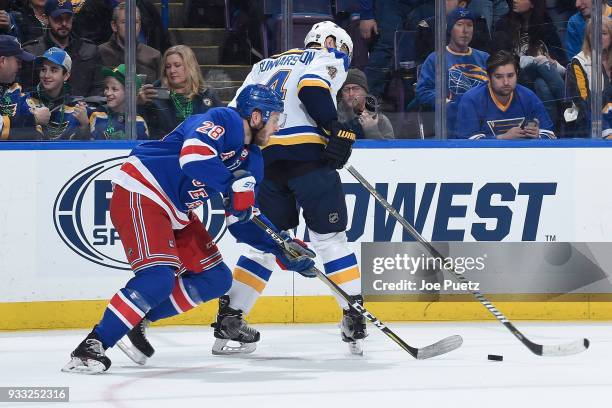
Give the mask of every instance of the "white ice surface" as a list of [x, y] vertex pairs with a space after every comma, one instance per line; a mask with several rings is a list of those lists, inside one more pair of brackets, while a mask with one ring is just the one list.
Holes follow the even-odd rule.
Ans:
[[[207, 327], [150, 328], [148, 334], [157, 352], [146, 367], [135, 366], [117, 347], [107, 352], [114, 364], [107, 373], [92, 376], [61, 373], [60, 369], [69, 359], [69, 353], [86, 335], [86, 330], [0, 332], [0, 386], [70, 386], [70, 403], [0, 403], [0, 407], [118, 407], [122, 408], [191, 407], [288, 407], [333, 408], [450, 407], [563, 407], [584, 408], [608, 406], [612, 392], [612, 323], [542, 323], [520, 322], [516, 325], [532, 340], [546, 344], [561, 343], [583, 337], [591, 339], [591, 348], [584, 353], [567, 357], [539, 357], [532, 354], [499, 323], [426, 323], [412, 324], [391, 322], [388, 326], [410, 345], [423, 346], [453, 334], [463, 335], [464, 343], [460, 349], [429, 360], [417, 361], [373, 326], [369, 326], [370, 335], [365, 343], [365, 355], [361, 357], [349, 355], [347, 346], [341, 342], [338, 328], [331, 324], [303, 325], [256, 325], [263, 335], [258, 349], [253, 355], [237, 357], [211, 356], [210, 349], [213, 342], [212, 329]], [[487, 354], [502, 354], [504, 362], [487, 361]]]

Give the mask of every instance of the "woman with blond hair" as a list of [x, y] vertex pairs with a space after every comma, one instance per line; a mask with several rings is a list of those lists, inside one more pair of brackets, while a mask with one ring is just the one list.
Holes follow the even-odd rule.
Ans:
[[180, 123], [191, 115], [204, 113], [211, 108], [222, 106], [221, 102], [213, 91], [206, 86], [194, 53], [187, 45], [177, 45], [167, 49], [162, 58], [160, 80], [152, 85], [143, 85], [138, 94], [138, 98], [142, 113], [149, 127], [151, 139], [160, 139], [172, 130]]
[[[573, 57], [567, 75], [568, 96], [572, 102], [572, 106], [565, 110], [564, 117], [568, 127], [568, 136], [573, 137], [590, 137], [591, 130], [590, 95], [591, 97], [590, 84], [592, 73], [591, 54], [592, 50], [591, 41], [592, 24], [589, 22], [586, 29], [582, 48], [580, 53]], [[611, 90], [610, 78], [612, 67], [612, 19], [603, 16], [602, 23], [602, 82], [604, 111], [607, 111], [606, 107], [611, 101]], [[608, 126], [604, 126], [604, 133]]]

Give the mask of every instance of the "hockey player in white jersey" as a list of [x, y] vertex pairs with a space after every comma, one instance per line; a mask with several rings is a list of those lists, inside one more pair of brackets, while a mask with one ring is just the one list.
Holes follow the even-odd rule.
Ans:
[[[348, 160], [356, 135], [362, 129], [353, 129], [337, 121], [336, 96], [346, 78], [353, 46], [350, 36], [333, 22], [328, 21], [315, 24], [305, 38], [303, 49], [292, 49], [261, 61], [254, 66], [237, 94], [247, 85], [262, 84], [274, 89], [283, 96], [287, 118], [285, 127], [271, 137], [269, 143], [263, 147], [265, 174], [257, 197], [261, 210], [281, 230], [291, 230], [298, 226], [299, 208], [302, 209], [313, 248], [324, 264], [325, 273], [347, 293], [362, 303], [360, 273], [355, 254], [348, 246], [345, 232], [347, 225], [347, 210], [342, 186], [338, 172]], [[249, 313], [268, 282], [275, 264], [275, 256], [258, 251], [251, 251], [239, 259], [233, 273], [234, 279], [230, 291], [220, 299], [220, 308], [215, 327], [219, 326], [226, 314]], [[362, 341], [367, 335], [364, 317], [350, 308], [344, 299], [335, 296], [343, 311], [341, 337], [355, 354], [362, 354]], [[212, 354], [228, 354], [253, 351], [253, 344], [227, 347], [228, 339], [215, 330], [216, 339]]]

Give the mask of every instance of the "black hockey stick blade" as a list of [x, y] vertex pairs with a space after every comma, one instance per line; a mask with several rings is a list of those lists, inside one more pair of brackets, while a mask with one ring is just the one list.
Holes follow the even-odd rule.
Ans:
[[[540, 356], [565, 356], [579, 353], [584, 351], [588, 348], [590, 343], [588, 339], [580, 339], [566, 344], [556, 345], [541, 345], [533, 342], [528, 339], [479, 291], [469, 290], [472, 295], [501, 323], [533, 353]], [[432, 256], [443, 260], [444, 258], [405, 218], [401, 216], [397, 210], [351, 165], [347, 165], [345, 168], [361, 185], [365, 187], [368, 191], [389, 214], [396, 219], [409, 234], [424, 247], [427, 252]], [[457, 281], [462, 282], [466, 280], [465, 276], [456, 272], [453, 268], [445, 267], [445, 270]]]
[[[317, 277], [325, 283], [330, 289], [341, 297], [355, 310], [367, 319], [412, 356], [418, 360], [426, 359], [447, 353], [456, 349], [462, 345], [463, 339], [458, 335], [449, 336], [431, 345], [421, 348], [417, 348], [409, 345], [398, 336], [382, 322], [367, 310], [359, 303], [353, 300], [348, 294], [321, 271], [318, 268], [314, 267]], [[256, 216], [251, 221], [265, 232], [266, 232], [277, 245], [290, 256], [297, 255], [287, 245], [283, 238]]]

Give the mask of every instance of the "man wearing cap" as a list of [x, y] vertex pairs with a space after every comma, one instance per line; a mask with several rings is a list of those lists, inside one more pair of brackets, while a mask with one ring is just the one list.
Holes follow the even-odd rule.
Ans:
[[67, 82], [71, 75], [72, 62], [70, 57], [63, 49], [52, 47], [35, 60], [39, 74], [40, 81], [35, 90], [30, 95], [28, 102], [31, 106], [43, 106], [48, 108], [51, 113], [50, 121], [42, 126], [43, 140], [62, 140], [85, 139], [89, 138], [89, 114], [86, 103], [79, 97], [72, 97], [70, 87]]
[[[447, 104], [447, 138], [455, 138], [455, 127], [457, 109], [460, 99], [465, 92], [487, 81], [486, 64], [489, 53], [468, 47], [473, 37], [475, 15], [470, 11], [463, 8], [456, 8], [447, 17], [447, 31], [450, 37], [446, 50], [445, 60], [448, 74], [447, 81], [448, 90], [446, 98]], [[433, 51], [427, 58], [422, 66], [417, 83], [417, 100], [420, 106], [431, 111], [435, 106], [435, 79], [436, 55]]]
[[24, 51], [16, 38], [8, 35], [0, 35], [0, 111], [2, 118], [0, 140], [28, 140], [37, 139], [41, 136], [36, 133], [34, 125], [48, 120], [49, 114], [48, 110], [31, 108], [27, 105], [25, 96], [19, 83], [15, 82], [17, 73], [21, 66], [21, 61], [34, 61], [34, 55]]
[[355, 128], [359, 128], [358, 123], [363, 130], [363, 137], [366, 139], [394, 139], [394, 133], [393, 128], [388, 118], [378, 111], [376, 98], [368, 94], [369, 89], [366, 76], [360, 69], [349, 69], [347, 73], [347, 77], [339, 93], [338, 113], [339, 121], [345, 123], [350, 122]]
[[[447, 16], [457, 8], [468, 8], [473, 12], [476, 17], [474, 24], [474, 32], [472, 44], [473, 47], [488, 52], [491, 40], [490, 30], [486, 19], [482, 16], [477, 14], [470, 7], [473, 0], [446, 0], [445, 12]], [[415, 48], [417, 55], [417, 62], [422, 63], [430, 53], [434, 51], [435, 47], [435, 16], [431, 16], [420, 21], [417, 25], [417, 30]]]
[[[105, 80], [105, 87], [104, 94], [107, 100], [107, 105], [99, 111], [93, 112], [90, 118], [90, 130], [92, 139], [101, 140], [117, 140], [126, 139], [125, 128], [125, 65], [122, 64], [113, 69], [105, 67], [102, 70]], [[140, 115], [136, 115], [136, 139], [149, 139], [148, 129], [145, 121]], [[143, 85], [138, 76], [135, 80], [137, 90]]]
[[[41, 55], [48, 49], [52, 47], [61, 48], [69, 54], [72, 60], [72, 69], [74, 73], [68, 81], [72, 89], [72, 94], [81, 96], [102, 95], [103, 89], [103, 79], [100, 69], [103, 65], [96, 45], [88, 39], [79, 37], [72, 32], [73, 16], [73, 6], [71, 0], [46, 0], [45, 11], [49, 19], [49, 30], [42, 36], [23, 45], [24, 49], [36, 55]], [[20, 77], [25, 88], [32, 89], [38, 77], [32, 64], [24, 64]]]
[[[109, 41], [98, 46], [99, 53], [105, 66], [114, 67], [124, 63], [125, 48], [124, 47], [125, 42], [126, 18], [126, 3], [120, 3], [113, 11], [113, 16], [111, 26], [113, 33]], [[161, 55], [159, 51], [141, 42], [137, 42], [136, 47], [136, 59], [137, 73], [146, 75], [145, 83], [154, 83], [158, 78], [160, 73]], [[140, 12], [137, 7], [136, 12], [136, 36], [140, 32], [141, 26], [141, 19]]]

